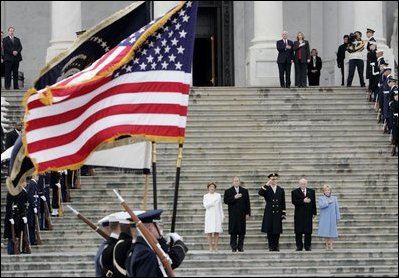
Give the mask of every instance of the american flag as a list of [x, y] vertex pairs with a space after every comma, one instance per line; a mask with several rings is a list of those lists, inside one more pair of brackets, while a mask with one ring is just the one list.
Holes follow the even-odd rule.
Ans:
[[159, 19], [153, 21], [125, 39], [117, 46], [95, 62], [88, 68], [66, 79], [39, 91], [32, 90], [27, 92], [24, 100], [26, 105], [24, 143], [27, 153], [35, 165], [37, 173], [41, 173], [49, 170], [72, 169], [79, 168], [88, 156], [100, 145], [113, 143], [117, 137], [128, 135], [140, 140], [183, 143], [185, 132], [190, 84], [192, 79], [191, 72], [197, 8], [197, 1], [184, 1]]

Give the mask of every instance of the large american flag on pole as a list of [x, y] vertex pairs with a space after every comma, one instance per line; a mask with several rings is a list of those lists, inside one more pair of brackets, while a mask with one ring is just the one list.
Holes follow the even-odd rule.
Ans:
[[50, 170], [75, 169], [80, 167], [91, 152], [107, 145], [112, 146], [116, 139], [126, 134], [137, 140], [184, 143], [190, 83], [192, 79], [191, 74], [197, 7], [197, 1], [183, 1], [175, 8], [163, 16], [147, 25], [125, 39], [114, 48], [86, 69], [66, 79], [39, 91], [31, 90], [26, 93], [24, 103], [26, 107], [24, 143], [26, 153], [32, 160], [38, 173]]

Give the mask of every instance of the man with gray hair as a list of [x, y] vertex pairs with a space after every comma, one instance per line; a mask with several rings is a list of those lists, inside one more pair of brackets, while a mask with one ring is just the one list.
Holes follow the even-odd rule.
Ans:
[[[302, 251], [304, 246], [306, 251], [311, 251], [311, 237], [313, 226], [313, 219], [317, 214], [315, 196], [315, 192], [312, 188], [307, 188], [307, 181], [303, 176], [299, 181], [299, 187], [291, 192], [292, 202], [295, 206], [294, 215], [294, 225], [296, 237], [296, 244], [297, 248], [296, 251]], [[303, 233], [305, 236], [305, 241], [303, 245], [302, 237]]]
[[[279, 53], [278, 54], [277, 61], [279, 69], [280, 85], [283, 88], [290, 88], [291, 81], [290, 79], [291, 65], [293, 62], [293, 48], [294, 44], [292, 40], [288, 40], [288, 32], [283, 30], [282, 35], [282, 39], [276, 42], [276, 47]], [[285, 79], [284, 77], [285, 74]]]

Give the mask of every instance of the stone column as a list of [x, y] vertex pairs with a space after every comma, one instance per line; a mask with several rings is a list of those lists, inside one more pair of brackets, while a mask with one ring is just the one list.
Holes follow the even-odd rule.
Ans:
[[157, 18], [162, 15], [169, 11], [171, 9], [178, 5], [180, 1], [155, 1], [153, 2], [154, 8], [154, 18]]
[[70, 47], [76, 38], [76, 32], [81, 31], [82, 27], [81, 12], [81, 1], [51, 1], [51, 35], [50, 46], [47, 50], [46, 63], [56, 56]]
[[276, 47], [276, 41], [281, 38], [281, 34], [283, 30], [283, 1], [270, 1], [266, 2], [260, 1], [254, 1], [254, 39], [252, 40], [252, 44], [247, 53], [246, 63], [247, 73], [247, 86], [279, 86], [278, 66], [276, 62], [278, 53]]

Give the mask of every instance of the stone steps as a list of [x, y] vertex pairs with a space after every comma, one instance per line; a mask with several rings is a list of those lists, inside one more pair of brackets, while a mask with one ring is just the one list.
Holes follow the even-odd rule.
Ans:
[[[240, 276], [282, 276], [286, 277], [333, 276], [397, 276], [398, 218], [398, 160], [389, 156], [390, 149], [389, 136], [382, 133], [382, 127], [376, 123], [376, 116], [362, 88], [309, 88], [299, 89], [261, 88], [194, 88], [191, 92], [180, 185], [176, 229], [184, 238], [190, 250], [183, 263], [175, 273], [179, 276], [209, 276], [213, 277]], [[101, 238], [75, 216], [65, 206], [65, 217], [53, 218], [54, 230], [41, 232], [45, 245], [32, 247], [32, 255], [6, 256], [2, 248], [2, 276], [77, 276], [86, 277], [93, 276], [93, 258]], [[206, 185], [209, 180], [217, 181], [220, 194], [229, 187], [233, 175], [239, 175], [250, 193], [252, 218], [248, 219], [244, 253], [230, 253], [227, 219], [223, 226], [218, 253], [207, 252], [207, 240], [203, 230], [205, 210], [202, 205], [202, 197], [206, 192]], [[325, 252], [323, 239], [317, 237], [318, 217], [314, 220], [312, 252], [295, 252], [295, 239], [293, 224], [293, 206], [290, 201], [290, 191], [295, 188], [301, 175], [306, 175], [317, 196], [321, 195], [321, 186], [326, 183], [332, 184], [334, 195], [339, 198], [342, 219], [338, 227], [339, 237], [334, 243], [335, 251]], [[81, 190], [71, 190], [72, 206], [95, 222], [106, 214], [122, 210], [112, 190], [116, 187], [133, 208], [143, 207], [143, 177], [112, 169], [98, 168], [94, 177], [81, 177]], [[281, 174], [280, 183], [286, 192], [287, 219], [284, 223], [280, 244], [281, 252], [268, 252], [265, 236], [260, 230], [265, 202], [257, 193], [270, 171], [277, 171]], [[163, 220], [165, 233], [170, 229], [177, 147], [173, 144], [157, 144], [158, 207], [165, 209]], [[5, 96], [15, 110], [9, 115], [8, 120], [22, 114], [19, 99], [23, 92], [11, 92]], [[148, 193], [148, 207], [152, 207], [152, 183], [150, 174]], [[2, 204], [5, 199], [5, 190], [2, 186]], [[4, 219], [4, 210], [2, 205], [2, 219]], [[224, 204], [225, 216], [228, 208]]]

